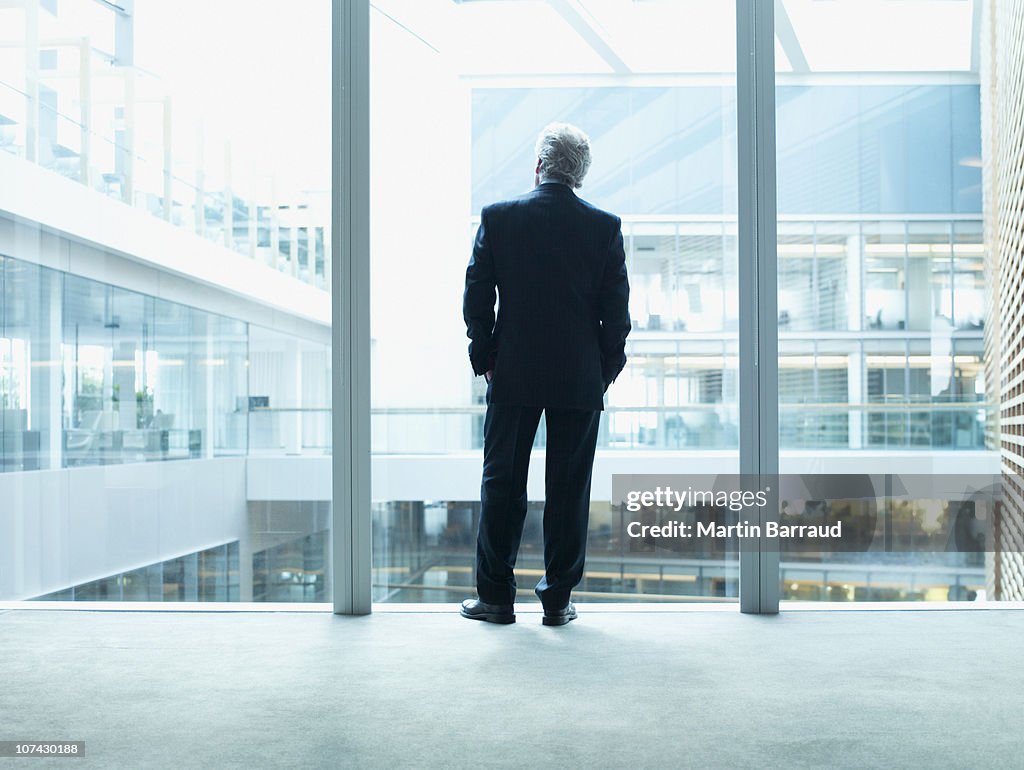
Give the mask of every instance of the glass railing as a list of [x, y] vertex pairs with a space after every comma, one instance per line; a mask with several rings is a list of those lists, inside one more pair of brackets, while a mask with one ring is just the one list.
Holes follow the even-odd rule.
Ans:
[[[863, 601], [974, 601], [985, 592], [984, 566], [945, 566], [883, 565], [867, 563], [838, 563], [822, 566], [783, 561], [780, 567], [785, 600], [842, 602]], [[737, 579], [737, 563], [725, 560], [648, 559], [638, 560], [592, 556], [588, 560], [581, 585], [573, 594], [588, 601], [687, 602], [737, 600], [727, 592]], [[389, 602], [445, 602], [471, 595], [475, 589], [472, 579], [474, 556], [469, 548], [463, 552], [438, 554], [425, 550], [420, 560], [387, 571], [374, 570], [374, 600]], [[543, 575], [543, 561], [536, 554], [524, 558], [516, 570], [517, 577], [527, 584]], [[535, 600], [531, 592], [522, 592], [523, 601]]]
[[786, 600], [843, 602], [850, 601], [974, 601], [984, 596], [986, 580], [983, 560], [978, 564], [979, 554], [951, 553], [934, 554], [931, 564], [919, 553], [910, 554], [895, 552], [883, 555], [874, 552], [861, 554], [808, 554], [805, 560], [783, 560], [780, 565], [782, 596]]
[[[981, 404], [785, 405], [780, 406], [780, 448], [862, 451], [921, 450], [985, 450], [984, 425], [995, 413], [994, 405]], [[705, 405], [685, 407], [608, 407], [602, 420], [598, 442], [598, 450], [671, 451], [737, 450], [738, 444], [738, 416], [734, 408]], [[373, 453], [378, 454], [444, 455], [482, 450], [485, 405], [444, 408], [376, 408], [371, 411]], [[64, 430], [63, 463], [66, 467], [200, 458], [207, 455], [204, 431], [197, 429], [166, 429], [96, 430], [79, 427]], [[331, 454], [331, 410], [327, 407], [313, 408], [259, 408], [238, 412], [221, 421], [229, 428], [235, 424], [239, 436], [248, 435], [248, 455], [322, 456]], [[0, 470], [15, 471], [55, 467], [42, 453], [48, 451], [45, 435], [12, 424], [0, 432]], [[534, 446], [546, 446], [544, 421], [540, 422]], [[217, 455], [232, 454], [218, 447]]]
[[[109, 120], [110, 131], [99, 129], [100, 119], [90, 120], [91, 110], [82, 110], [78, 119], [40, 100], [35, 106], [26, 90], [8, 82], [0, 72], [0, 150], [80, 183], [237, 253], [326, 291], [330, 272], [329, 193], [304, 192], [299, 199], [278, 201], [271, 196], [259, 195], [240, 186], [204, 189], [202, 179], [231, 178], [227, 148], [215, 175], [205, 171], [216, 166], [214, 157], [202, 167], [172, 154], [171, 136], [164, 134], [162, 124], [154, 135], [144, 134], [141, 126], [132, 126], [122, 112], [129, 100], [122, 96], [116, 109], [104, 104]], [[158, 90], [159, 80], [135, 68], [103, 66], [105, 76], [133, 80], [132, 91]], [[138, 101], [151, 103], [163, 101], [151, 96]], [[273, 190], [277, 185], [268, 177], [266, 188]]]
[[[952, 566], [919, 567], [906, 565], [832, 564], [825, 566], [804, 566], [797, 562], [781, 562], [780, 567], [785, 600], [842, 602], [867, 601], [972, 601], [983, 595], [985, 583], [984, 567]], [[735, 600], [725, 589], [736, 581], [736, 562], [721, 560], [648, 559], [635, 561], [590, 557], [581, 584], [573, 594], [587, 601], [689, 602]], [[472, 595], [475, 589], [472, 579], [474, 556], [469, 550], [461, 554], [425, 555], [422, 564], [375, 571], [373, 588], [376, 601], [404, 603], [421, 602], [446, 602]], [[543, 574], [543, 561], [536, 557], [527, 557], [516, 570], [517, 576], [526, 584]], [[533, 592], [522, 592], [523, 601], [534, 601]]]
[[142, 429], [109, 431], [70, 429], [64, 431], [64, 463], [66, 467], [86, 465], [103, 465], [185, 459], [197, 459], [203, 457], [203, 431], [199, 429], [152, 429]]
[[[782, 450], [890, 451], [894, 450], [985, 451], [984, 425], [996, 412], [991, 403], [878, 404], [835, 404], [781, 404], [779, 408], [780, 440]], [[689, 407], [608, 407], [598, 437], [599, 451], [735, 451], [738, 445], [737, 410], [716, 404], [702, 404]], [[410, 408], [372, 409], [374, 454], [382, 455], [446, 455], [480, 451], [483, 445], [484, 404], [461, 407], [426, 409]], [[66, 466], [112, 464], [202, 457], [204, 437], [201, 430], [160, 430], [90, 431], [76, 429], [65, 431], [65, 462]], [[235, 415], [248, 427], [248, 455], [322, 456], [331, 454], [331, 408], [257, 409]], [[6, 470], [32, 470], [40, 439], [30, 430], [6, 436], [8, 452], [1, 454]], [[547, 443], [543, 419], [534, 444], [541, 448]]]
[[331, 453], [331, 407], [307, 408], [285, 408], [253, 407], [248, 413], [249, 455], [323, 455]]
[[[783, 449], [889, 450], [900, 449], [985, 450], [984, 427], [987, 419], [995, 414], [995, 405], [980, 403], [780, 404], [780, 442]], [[736, 450], [738, 446], [738, 408], [709, 404], [678, 407], [649, 407], [607, 406], [599, 433], [598, 448], [609, 450]], [[373, 451], [380, 454], [435, 454], [481, 450], [485, 405], [444, 408], [376, 408], [371, 411]], [[535, 446], [545, 446], [544, 421], [538, 429]]]

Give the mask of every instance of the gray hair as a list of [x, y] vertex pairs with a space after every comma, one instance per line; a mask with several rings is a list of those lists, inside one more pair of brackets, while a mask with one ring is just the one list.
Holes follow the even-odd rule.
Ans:
[[573, 188], [580, 188], [591, 164], [590, 139], [581, 129], [566, 123], [551, 123], [541, 131], [536, 144], [536, 155], [540, 162], [539, 174], [542, 180], [547, 179], [564, 183]]

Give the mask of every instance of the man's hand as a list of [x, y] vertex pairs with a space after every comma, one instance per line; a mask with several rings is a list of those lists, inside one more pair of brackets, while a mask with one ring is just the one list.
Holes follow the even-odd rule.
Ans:
[[491, 369], [486, 372], [484, 376], [487, 383], [491, 382], [493, 378], [493, 369]]

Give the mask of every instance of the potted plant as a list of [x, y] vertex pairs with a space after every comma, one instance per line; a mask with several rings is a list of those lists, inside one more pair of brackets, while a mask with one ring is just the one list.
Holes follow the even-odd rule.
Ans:
[[152, 421], [153, 413], [153, 402], [154, 396], [152, 391], [147, 386], [142, 390], [136, 392], [136, 427], [140, 429], [148, 427]]

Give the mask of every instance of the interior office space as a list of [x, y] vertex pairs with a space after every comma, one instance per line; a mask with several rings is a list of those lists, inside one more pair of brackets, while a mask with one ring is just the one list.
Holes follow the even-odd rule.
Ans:
[[[0, 3], [0, 667], [0, 757], [45, 752], [99, 767], [687, 766], [720, 767], [1011, 766], [1019, 751], [1022, 550], [1019, 167], [1024, 150], [1017, 69], [1024, 56], [1024, 9], [1010, 0], [329, 0], [298, 4], [143, 0], [8, 0]], [[546, 628], [530, 586], [544, 574], [544, 423], [535, 438], [518, 575], [517, 624], [505, 627], [459, 619], [458, 602], [473, 595], [487, 386], [467, 364], [461, 288], [484, 206], [532, 188], [536, 132], [556, 120], [588, 132], [594, 160], [579, 196], [620, 216], [630, 286], [627, 366], [606, 394], [591, 488], [586, 570], [573, 595], [581, 616], [563, 629]], [[837, 521], [871, 536], [839, 548], [735, 537], [692, 547], [635, 537], [631, 524], [667, 522], [664, 510], [633, 512], [623, 504], [625, 484], [693, 483], [755, 478], [759, 487], [855, 478], [876, 486], [872, 495], [796, 492], [752, 521]]]

